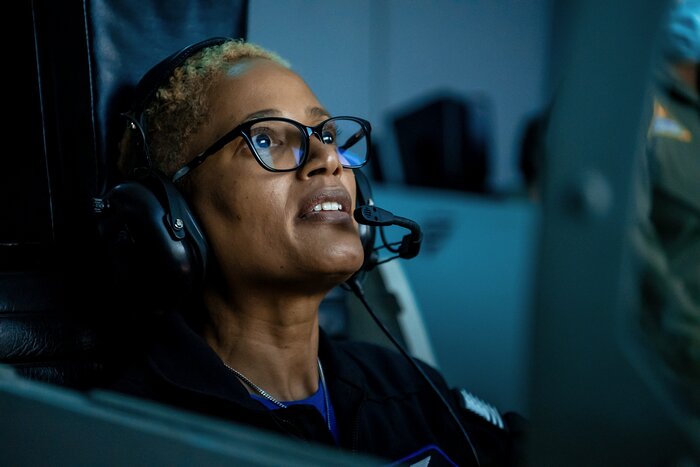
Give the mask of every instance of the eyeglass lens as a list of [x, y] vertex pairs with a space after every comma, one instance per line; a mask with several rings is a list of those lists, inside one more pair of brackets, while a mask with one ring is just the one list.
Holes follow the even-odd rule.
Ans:
[[[285, 121], [268, 120], [259, 122], [252, 125], [249, 131], [250, 139], [256, 152], [264, 164], [275, 170], [287, 170], [296, 168], [300, 166], [306, 149], [306, 133], [302, 128]], [[321, 138], [323, 143], [334, 147], [343, 166], [347, 168], [354, 168], [362, 166], [366, 161], [368, 152], [367, 139], [362, 125], [354, 120], [344, 119], [333, 119], [326, 122], [321, 132]]]

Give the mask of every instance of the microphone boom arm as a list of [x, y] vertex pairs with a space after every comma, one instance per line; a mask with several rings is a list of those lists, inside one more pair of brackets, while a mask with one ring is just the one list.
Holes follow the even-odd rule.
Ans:
[[361, 224], [380, 227], [393, 225], [397, 225], [406, 228], [412, 232], [404, 236], [399, 247], [398, 252], [400, 257], [406, 259], [414, 258], [420, 252], [420, 248], [423, 236], [420, 226], [414, 221], [403, 217], [397, 216], [387, 210], [371, 205], [359, 206], [354, 210], [353, 215], [356, 221]]

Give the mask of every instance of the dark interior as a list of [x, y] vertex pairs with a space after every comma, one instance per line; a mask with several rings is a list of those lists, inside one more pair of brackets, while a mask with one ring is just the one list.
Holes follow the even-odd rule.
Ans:
[[98, 229], [102, 195], [113, 185], [115, 152], [123, 125], [119, 113], [127, 109], [134, 86], [147, 69], [172, 51], [205, 37], [218, 35], [246, 38], [248, 4], [246, 0], [208, 1], [108, 0], [85, 1], [70, 0], [65, 2], [21, 1], [16, 28], [19, 32], [18, 51], [26, 66], [21, 67], [19, 79], [24, 95], [20, 96], [29, 115], [22, 127], [28, 134], [20, 153], [6, 152], [2, 159], [2, 192], [4, 220], [0, 225], [0, 362], [10, 364], [21, 376], [76, 388], [89, 387], [107, 374], [112, 355], [127, 351], [137, 330], [132, 320], [135, 309], [124, 309], [117, 300]]

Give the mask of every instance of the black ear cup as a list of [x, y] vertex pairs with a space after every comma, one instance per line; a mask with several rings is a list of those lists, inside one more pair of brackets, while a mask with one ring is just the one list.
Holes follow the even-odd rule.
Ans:
[[[377, 255], [374, 247], [376, 235], [376, 227], [367, 225], [359, 224], [359, 232], [364, 251], [364, 261], [361, 271], [371, 270], [376, 265], [377, 259]], [[365, 174], [359, 170], [355, 170], [356, 186], [356, 208], [361, 206], [374, 205], [371, 187], [369, 180]]]
[[182, 306], [201, 289], [206, 274], [208, 252], [207, 243], [202, 231], [184, 199], [170, 181], [157, 172], [151, 172], [148, 176], [119, 184], [110, 190], [103, 199], [104, 206], [99, 219], [99, 228], [114, 270], [113, 282], [117, 288], [145, 302], [156, 297], [159, 305], [170, 308]]
[[165, 175], [153, 168], [149, 148], [144, 113], [157, 91], [185, 60], [206, 47], [223, 43], [229, 39], [225, 37], [214, 37], [185, 47], [158, 63], [145, 74], [134, 89], [131, 109], [123, 115], [134, 137], [130, 141], [132, 148], [131, 166], [134, 179], [116, 185], [102, 199], [103, 206], [98, 223], [114, 272], [113, 283], [131, 297], [137, 296], [141, 301], [156, 300], [159, 307], [184, 308], [202, 287], [207, 269], [208, 249], [204, 235], [182, 195]]

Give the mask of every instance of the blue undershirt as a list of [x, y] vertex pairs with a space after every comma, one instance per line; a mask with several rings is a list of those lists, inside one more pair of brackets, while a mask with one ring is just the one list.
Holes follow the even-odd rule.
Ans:
[[[307, 398], [294, 401], [282, 401], [283, 404], [287, 406], [294, 405], [302, 405], [300, 404], [310, 405], [316, 408], [322, 416], [324, 420], [328, 420], [330, 424], [331, 433], [337, 444], [338, 442], [338, 429], [332, 404], [330, 400], [330, 396], [328, 397], [329, 403], [329, 414], [326, 414], [324, 392], [324, 388], [322, 384], [319, 384], [319, 389], [313, 394]], [[250, 396], [254, 399], [260, 402], [267, 408], [271, 410], [282, 408], [260, 395], [251, 393]]]

